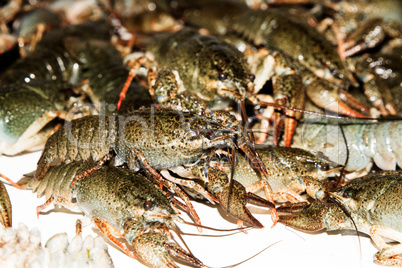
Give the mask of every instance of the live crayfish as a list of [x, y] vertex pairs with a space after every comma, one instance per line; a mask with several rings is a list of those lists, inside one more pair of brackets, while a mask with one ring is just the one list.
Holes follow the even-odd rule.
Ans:
[[[370, 174], [369, 176], [356, 179], [343, 186], [328, 193], [338, 204], [316, 201], [307, 207], [303, 206], [295, 207], [283, 207], [280, 211], [284, 213], [296, 214], [294, 215], [284, 215], [280, 216], [280, 222], [298, 230], [309, 232], [315, 232], [324, 229], [328, 231], [342, 229], [354, 229], [369, 234], [379, 251], [374, 256], [375, 262], [382, 265], [401, 266], [400, 249], [400, 244], [394, 245], [390, 245], [385, 242], [384, 238], [390, 239], [401, 243], [401, 233], [402, 231], [401, 216], [402, 207], [400, 195], [401, 187], [401, 171], [389, 171], [377, 174]], [[342, 208], [346, 209], [346, 214]]]
[[[308, 201], [299, 195], [305, 191], [314, 198], [323, 198], [323, 189], [330, 189], [331, 185], [327, 178], [337, 173], [340, 168], [331, 168], [332, 163], [305, 150], [294, 148], [264, 146], [263, 148], [256, 148], [257, 153], [268, 168], [269, 176], [264, 176], [256, 170], [250, 162], [240, 154], [236, 155], [236, 159], [231, 160], [236, 163], [232, 172], [230, 165], [231, 161], [224, 157], [225, 154], [215, 155], [207, 162], [201, 162], [196, 165], [185, 165], [171, 168], [161, 172], [163, 176], [183, 185], [190, 195], [200, 198], [199, 193], [193, 188], [187, 186], [188, 180], [203, 181], [202, 185], [218, 199], [219, 203], [228, 214], [238, 219], [240, 226], [242, 221], [257, 227], [262, 227], [258, 220], [254, 218], [246, 207], [246, 203], [269, 208], [270, 204], [267, 200], [299, 202]], [[255, 195], [263, 189], [267, 201]], [[233, 171], [234, 188], [230, 189], [229, 179]], [[173, 174], [183, 177], [184, 181], [172, 177]], [[275, 222], [276, 212], [271, 210], [272, 216]], [[230, 199], [230, 205], [226, 204]]]
[[[48, 200], [44, 205], [38, 207], [38, 212], [53, 202], [71, 209], [78, 209], [84, 212], [97, 226], [102, 232], [106, 236], [128, 255], [152, 267], [177, 267], [173, 257], [198, 267], [205, 267], [199, 260], [178, 245], [170, 236], [168, 228], [174, 226], [173, 219], [180, 220], [177, 210], [173, 208], [168, 198], [156, 187], [142, 175], [126, 169], [105, 166], [91, 174], [83, 180], [77, 182], [71, 187], [71, 183], [76, 175], [90, 168], [94, 164], [88, 163], [77, 163], [63, 164], [50, 168], [49, 172], [40, 181], [28, 176], [19, 182], [37, 193], [38, 197], [45, 195]], [[128, 247], [119, 241], [116, 236], [125, 238], [130, 247]]]
[[[156, 93], [156, 99], [166, 101], [174, 98], [184, 91], [190, 93], [206, 103], [210, 106], [221, 102], [223, 105], [222, 110], [227, 104], [227, 100], [242, 101], [248, 97], [247, 93], [252, 84], [254, 77], [249, 71], [244, 57], [236, 48], [216, 36], [202, 35], [189, 28], [185, 28], [179, 31], [171, 33], [166, 33], [153, 39], [146, 41], [142, 45], [155, 61], [160, 69], [166, 67], [178, 73], [180, 82], [177, 82], [177, 87], [169, 92], [160, 91], [155, 92], [153, 85], [149, 85], [152, 97]], [[124, 97], [126, 88], [123, 88], [118, 106]], [[138, 60], [135, 65], [139, 64]]]
[[[267, 173], [264, 166], [251, 147], [250, 143], [238, 125], [238, 121], [229, 112], [218, 111], [202, 116], [192, 113], [186, 113], [170, 109], [144, 108], [123, 116], [116, 117], [112, 116], [89, 116], [68, 122], [49, 138], [46, 144], [45, 149], [38, 163], [38, 167], [35, 178], [40, 179], [46, 173], [52, 162], [58, 159], [64, 161], [68, 160], [72, 161], [93, 159], [99, 161], [113, 150], [121, 160], [127, 163], [131, 169], [140, 169], [139, 161], [143, 155], [151, 167], [158, 169], [167, 168], [195, 161], [206, 152], [215, 147], [235, 144], [246, 153], [258, 170], [265, 174]], [[232, 139], [237, 136], [237, 142], [233, 143]]]
[[266, 166], [269, 172], [269, 177], [260, 176], [243, 156], [239, 155], [237, 162], [237, 166], [234, 172], [234, 179], [238, 181], [247, 188], [257, 192], [263, 188], [261, 181], [266, 181], [272, 188], [275, 201], [286, 200], [293, 202], [303, 202], [307, 200], [300, 197], [300, 194], [306, 191], [312, 198], [321, 198], [321, 193], [316, 190], [317, 185], [326, 189], [331, 187], [331, 182], [325, 180], [337, 174], [341, 168], [334, 163], [317, 154], [315, 155], [308, 151], [296, 148], [264, 146], [256, 148], [257, 152]]
[[[16, 154], [26, 150], [37, 150], [55, 130], [55, 124], [46, 125], [55, 118], [70, 119], [74, 116], [76, 103], [67, 96], [73, 87], [77, 87], [80, 81], [82, 91], [77, 90], [79, 94], [84, 94], [88, 95], [98, 111], [105, 108], [107, 113], [116, 113], [116, 109], [108, 105], [117, 103], [119, 89], [124, 82], [128, 72], [119, 53], [111, 43], [109, 30], [111, 26], [105, 22], [81, 24], [49, 32], [28, 56], [16, 62], [1, 78], [3, 84], [0, 90], [0, 100], [5, 108], [0, 111], [1, 125], [0, 140], [0, 152], [10, 155]], [[131, 104], [123, 107], [120, 112], [125, 112], [136, 109], [142, 106], [149, 106], [152, 102], [146, 88], [135, 82], [131, 84], [131, 88], [128, 98]], [[19, 109], [21, 104], [28, 99], [25, 110]], [[42, 63], [40, 59], [47, 54], [47, 63]], [[74, 107], [68, 113], [67, 110]], [[78, 111], [83, 107], [77, 107]]]
[[[0, 153], [14, 155], [24, 151], [37, 150], [53, 132], [57, 124], [47, 124], [56, 118], [66, 118], [69, 105], [63, 92], [68, 92], [74, 84], [80, 80], [81, 63], [74, 53], [75, 47], [71, 47], [70, 40], [92, 38], [107, 38], [109, 26], [90, 23], [81, 25], [68, 27], [50, 32], [38, 43], [36, 49], [26, 57], [16, 62], [0, 77], [2, 84], [0, 91], [0, 100], [2, 108], [0, 112]], [[46, 54], [46, 63], [41, 62]], [[22, 104], [25, 108], [21, 109]]]
[[[233, 32], [243, 35], [257, 45], [264, 45], [271, 49], [279, 50], [297, 60], [316, 73], [320, 73], [319, 77], [335, 76], [353, 83], [354, 80], [350, 73], [335, 51], [328, 42], [314, 33], [314, 30], [300, 22], [295, 21], [288, 16], [274, 9], [264, 10], [254, 10], [247, 7], [247, 5], [225, 0], [216, 2], [212, 1], [198, 1], [194, 0], [192, 5], [178, 5], [177, 12], [184, 17], [185, 22], [196, 27], [206, 27], [214, 33], [226, 34]], [[222, 5], [224, 8], [214, 10], [217, 5]], [[209, 18], [209, 24], [207, 20], [201, 18]], [[307, 41], [300, 43], [300, 39]], [[225, 15], [225, 20], [220, 19]], [[283, 38], [288, 38], [285, 43]], [[216, 30], [217, 25], [221, 26]], [[288, 34], [291, 30], [293, 34]]]

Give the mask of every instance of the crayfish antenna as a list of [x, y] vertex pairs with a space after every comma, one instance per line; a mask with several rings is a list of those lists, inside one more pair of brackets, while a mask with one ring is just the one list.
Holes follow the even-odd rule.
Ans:
[[371, 120], [378, 120], [378, 118], [366, 117], [368, 116], [362, 115], [362, 117], [344, 116], [334, 115], [330, 114], [326, 114], [318, 112], [301, 109], [294, 107], [287, 106], [281, 105], [274, 103], [259, 101], [259, 105], [264, 106], [278, 108], [276, 109], [290, 110], [296, 112], [298, 112], [310, 115], [318, 116], [328, 118], [340, 119], [359, 120], [366, 120], [364, 121]]
[[362, 253], [361, 242], [360, 238], [359, 231], [355, 222], [351, 215], [344, 205], [338, 200], [337, 195], [329, 192], [328, 195], [328, 199], [338, 206], [351, 221], [355, 229], [359, 244], [360, 257], [362, 258]]
[[[246, 227], [235, 228], [229, 229], [221, 229], [197, 224], [190, 222], [185, 221], [180, 218], [179, 222], [184, 224], [196, 227], [200, 227], [204, 228], [208, 230], [224, 232], [232, 232], [236, 231], [243, 232], [246, 230], [256, 228], [252, 226]], [[200, 234], [186, 234], [184, 235], [202, 236], [208, 236], [210, 235]], [[236, 233], [230, 233], [232, 234], [228, 234], [228, 235], [232, 235]]]
[[231, 268], [236, 267], [247, 262], [248, 261], [256, 257], [261, 254], [266, 250], [277, 244], [282, 241], [278, 241], [268, 246], [252, 256], [248, 258], [247, 259], [232, 265], [225, 266], [225, 268]]

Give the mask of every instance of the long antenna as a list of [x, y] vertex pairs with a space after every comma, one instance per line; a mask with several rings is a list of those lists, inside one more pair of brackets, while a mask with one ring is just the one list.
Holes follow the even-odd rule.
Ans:
[[232, 155], [231, 168], [231, 173], [229, 181], [229, 188], [228, 197], [227, 206], [229, 212], [230, 210], [230, 203], [232, 191], [233, 186], [234, 182], [234, 178], [233, 180], [235, 170], [236, 162], [236, 150], [233, 148], [231, 155]]
[[339, 186], [341, 182], [343, 176], [347, 165], [349, 160], [349, 149], [346, 137], [344, 131], [343, 126], [341, 125], [339, 125], [342, 135], [343, 138], [345, 143], [346, 149], [346, 160], [344, 165], [341, 170], [339, 178], [337, 182], [337, 186]]
[[[358, 238], [359, 247], [360, 255], [361, 260], [362, 258], [361, 242], [360, 238], [359, 231], [356, 224], [351, 215], [344, 206], [336, 197], [336, 196], [331, 193], [328, 193], [328, 199], [338, 206], [345, 214], [351, 221], [356, 231], [356, 234]], [[331, 196], [333, 195], [334, 197]]]

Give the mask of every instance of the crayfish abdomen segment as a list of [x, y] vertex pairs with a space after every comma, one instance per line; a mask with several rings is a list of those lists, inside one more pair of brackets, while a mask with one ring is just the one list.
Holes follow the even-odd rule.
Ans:
[[48, 139], [41, 157], [38, 162], [38, 167], [35, 174], [35, 178], [38, 180], [44, 176], [50, 167], [51, 163], [56, 160], [60, 160], [62, 162], [70, 161], [91, 160], [98, 161], [104, 156], [109, 154], [115, 139], [115, 122], [114, 117], [87, 116], [85, 117], [67, 122], [56, 132]]

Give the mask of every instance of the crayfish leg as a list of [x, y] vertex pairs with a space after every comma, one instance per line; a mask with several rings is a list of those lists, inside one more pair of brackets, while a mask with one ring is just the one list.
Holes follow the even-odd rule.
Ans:
[[62, 197], [56, 197], [52, 196], [47, 200], [46, 199], [45, 203], [39, 206], [38, 205], [36, 209], [37, 213], [37, 218], [39, 218], [39, 213], [45, 209], [50, 205], [53, 203], [55, 204], [59, 204], [68, 209], [72, 211], [79, 211], [81, 210], [77, 210], [77, 206], [69, 201]]
[[[271, 211], [271, 215], [273, 222], [274, 222], [272, 227], [274, 227], [277, 223], [279, 219], [279, 217], [274, 204], [273, 193], [271, 186], [265, 181], [261, 180], [247, 187], [248, 194], [250, 194], [250, 197], [256, 197], [252, 200], [257, 201], [257, 197], [265, 202], [268, 202], [266, 206], [269, 207], [271, 206], [270, 211]], [[259, 189], [263, 189], [267, 200], [263, 199], [256, 195], [251, 193], [258, 191]]]
[[273, 227], [278, 223], [279, 217], [274, 204], [273, 202], [269, 201], [258, 196], [250, 192], [248, 192], [246, 196], [247, 200], [247, 203], [259, 206], [264, 207], [270, 208], [271, 215], [273, 222], [272, 228]]
[[74, 184], [74, 183], [83, 179], [101, 168], [109, 158], [109, 155], [105, 155], [102, 159], [98, 161], [97, 165], [79, 174], [72, 180], [71, 185], [72, 187]]
[[121, 106], [121, 104], [125, 97], [129, 87], [130, 87], [132, 81], [136, 76], [138, 71], [142, 64], [144, 64], [148, 67], [150, 61], [149, 60], [147, 57], [141, 57], [137, 59], [136, 59], [132, 65], [132, 66], [130, 69], [129, 74], [125, 83], [120, 93], [120, 97], [118, 102], [117, 105], [117, 110], [119, 110]]
[[287, 189], [279, 189], [273, 193], [274, 200], [284, 200], [288, 201], [292, 203], [297, 203], [306, 202], [306, 200], [297, 193], [295, 191]]
[[54, 199], [53, 195], [52, 197], [51, 197], [47, 200], [46, 200], [44, 204], [37, 206], [36, 210], [37, 214], [37, 218], [39, 218], [39, 213], [45, 209], [51, 204], [53, 203]]
[[250, 144], [251, 143], [246, 141], [240, 144], [239, 143], [239, 148], [243, 151], [250, 160], [253, 165], [261, 174], [265, 176], [269, 176], [268, 170], [258, 154]]
[[189, 188], [193, 189], [197, 192], [203, 195], [207, 200], [213, 204], [220, 202], [211, 194], [207, 191], [199, 184], [192, 180], [191, 180], [176, 178], [170, 175], [168, 170], [162, 170], [161, 173], [163, 177], [174, 183], [185, 186]]
[[391, 239], [396, 241], [400, 243], [402, 242], [402, 233], [388, 227], [381, 225], [373, 225], [370, 229], [370, 236], [379, 250], [374, 256], [375, 258], [375, 263], [383, 265], [393, 265], [402, 266], [402, 258], [398, 255], [402, 253], [402, 244], [399, 244], [391, 246], [384, 241], [383, 237]]
[[149, 177], [155, 182], [160, 184], [160, 189], [163, 189], [163, 184], [164, 180], [162, 176], [151, 166], [145, 156], [141, 150], [135, 148], [130, 152], [128, 161], [128, 165], [131, 170], [135, 165], [135, 160], [138, 159], [139, 161], [143, 166], [148, 176]]
[[[262, 114], [256, 114], [259, 119], [260, 123], [260, 127], [254, 135], [256, 135], [257, 139], [256, 143], [259, 144], [264, 144], [267, 138], [270, 124], [270, 121], [273, 116], [275, 111], [273, 107], [271, 106], [267, 106], [264, 110]], [[257, 95], [257, 102], [259, 106], [261, 102], [266, 103], [273, 103], [274, 99], [269, 95], [265, 94], [261, 94]]]
[[[349, 116], [364, 118], [368, 118], [370, 113], [370, 109], [365, 105], [359, 101], [350, 94], [343, 89], [339, 89], [340, 86], [323, 79], [317, 79], [312, 82], [306, 86], [306, 91], [307, 95], [312, 102], [318, 106], [332, 112]], [[322, 101], [325, 99], [325, 102]]]
[[[193, 218], [196, 224], [201, 225], [201, 221], [190, 200], [186, 193], [180, 188], [175, 184], [169, 181], [165, 181], [166, 184], [168, 188], [169, 188], [173, 191], [184, 201], [187, 208], [185, 208], [185, 211], [189, 212], [189, 213]], [[201, 227], [197, 227], [197, 228], [200, 233], [202, 232], [202, 228]]]
[[278, 144], [280, 136], [281, 131], [283, 127], [283, 121], [284, 121], [281, 117], [281, 113], [278, 111], [276, 111], [273, 116], [273, 141], [276, 147]]
[[10, 179], [4, 175], [0, 173], [0, 177], [7, 181], [8, 182], [13, 186], [16, 188], [21, 190], [22, 189], [20, 185], [19, 184], [14, 182]]

